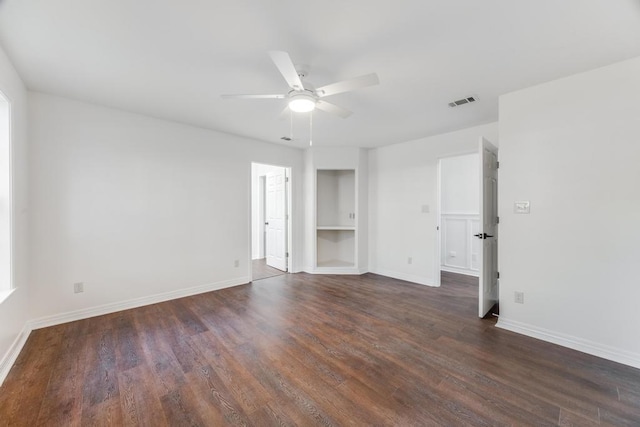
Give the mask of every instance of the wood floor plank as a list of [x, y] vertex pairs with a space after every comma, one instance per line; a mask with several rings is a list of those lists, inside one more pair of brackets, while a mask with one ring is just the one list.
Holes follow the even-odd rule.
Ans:
[[152, 427], [166, 425], [167, 421], [163, 413], [163, 409], [153, 379], [153, 372], [145, 365], [141, 365], [118, 373], [118, 377], [120, 404], [122, 411], [123, 425], [140, 426], [147, 426]]
[[325, 276], [300, 273], [267, 278], [248, 284], [33, 331], [0, 390], [0, 426], [67, 425], [136, 425], [161, 426], [225, 425], [290, 426], [296, 425], [464, 426], [591, 425], [640, 426], [640, 370], [495, 328], [495, 318], [477, 319], [477, 278], [443, 272], [441, 288], [431, 288], [372, 274], [357, 276]]
[[57, 360], [52, 360], [53, 367], [51, 377], [41, 403], [37, 425], [54, 425], [77, 426], [81, 425], [82, 413], [84, 372], [86, 352], [84, 338], [73, 325], [68, 325], [63, 334], [63, 339], [60, 345]]
[[89, 407], [99, 404], [116, 397], [118, 393], [117, 372], [116, 353], [113, 329], [108, 329], [100, 333], [90, 334], [85, 337], [86, 347], [86, 356], [84, 377], [83, 404], [83, 409]]
[[207, 407], [198, 396], [191, 388], [187, 382], [183, 386], [168, 393], [161, 398], [161, 402], [163, 409], [165, 418], [170, 426], [194, 426], [217, 425], [224, 425], [224, 419], [218, 409], [214, 407]]
[[228, 389], [245, 412], [251, 413], [266, 405], [271, 399], [271, 397], [261, 384], [255, 380], [255, 379], [243, 364], [234, 357], [214, 335], [210, 333], [205, 333], [191, 338], [203, 354], [209, 364]]
[[41, 404], [41, 397], [45, 395], [49, 380], [53, 374], [51, 367], [51, 362], [56, 360], [64, 335], [64, 326], [60, 326], [33, 331], [14, 365], [0, 389], [0, 418], [6, 419], [8, 424], [31, 426], [36, 424]]

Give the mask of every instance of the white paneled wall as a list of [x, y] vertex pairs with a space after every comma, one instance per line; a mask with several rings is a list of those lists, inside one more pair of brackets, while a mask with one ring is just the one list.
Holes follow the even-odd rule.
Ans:
[[478, 254], [480, 247], [480, 240], [472, 236], [479, 232], [479, 215], [475, 214], [466, 214], [444, 213], [441, 216], [442, 241], [441, 262], [442, 270], [467, 274], [478, 275], [479, 271]]
[[479, 174], [478, 153], [474, 153], [466, 155], [442, 158], [440, 162], [441, 202], [441, 270], [478, 276], [479, 271], [478, 254], [480, 247], [479, 240], [472, 236], [479, 232]]

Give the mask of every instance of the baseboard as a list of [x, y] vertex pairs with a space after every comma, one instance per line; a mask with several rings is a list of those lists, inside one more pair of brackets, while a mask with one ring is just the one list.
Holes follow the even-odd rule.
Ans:
[[359, 269], [353, 268], [331, 267], [318, 267], [318, 268], [306, 271], [307, 273], [316, 275], [320, 275], [324, 274], [329, 275], [358, 275], [363, 274]]
[[459, 268], [447, 266], [441, 266], [441, 271], [443, 271], [453, 273], [461, 274], [474, 277], [479, 277], [479, 272], [477, 272]]
[[9, 372], [12, 367], [17, 359], [29, 336], [31, 330], [26, 324], [20, 332], [11, 345], [8, 350], [0, 361], [0, 384], [1, 386]]
[[162, 302], [203, 293], [245, 284], [251, 281], [247, 276], [239, 278], [188, 288], [168, 292], [124, 301], [102, 305], [34, 319], [27, 322], [27, 328], [33, 330], [102, 315]]
[[371, 274], [372, 273], [396, 279], [410, 282], [422, 285], [428, 286], [435, 287], [436, 285], [428, 280], [421, 276], [414, 275], [403, 273], [393, 271], [384, 269], [377, 269], [375, 270], [371, 270]]
[[370, 271], [366, 268], [344, 267], [319, 267], [315, 268], [309, 267], [302, 270], [309, 274], [320, 275], [324, 274], [331, 275], [360, 275], [368, 273]]
[[630, 352], [591, 341], [549, 330], [528, 324], [499, 317], [496, 326], [500, 328], [535, 338], [579, 351], [636, 368], [640, 369], [640, 354]]

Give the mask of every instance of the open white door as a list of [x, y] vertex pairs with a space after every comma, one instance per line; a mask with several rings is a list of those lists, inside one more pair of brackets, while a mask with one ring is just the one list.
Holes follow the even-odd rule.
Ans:
[[287, 271], [287, 237], [286, 214], [287, 210], [286, 189], [286, 177], [284, 168], [280, 168], [276, 171], [266, 175], [265, 222], [266, 250], [266, 264], [283, 271]]
[[498, 149], [487, 140], [481, 137], [479, 145], [480, 177], [480, 232], [474, 236], [482, 240], [482, 247], [480, 251], [479, 298], [479, 317], [484, 317], [498, 301], [498, 261], [497, 257], [498, 233], [497, 197], [498, 183]]

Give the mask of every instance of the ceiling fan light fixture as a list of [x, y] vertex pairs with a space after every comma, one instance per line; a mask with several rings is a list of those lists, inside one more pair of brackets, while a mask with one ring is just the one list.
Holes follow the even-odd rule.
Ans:
[[291, 97], [288, 104], [289, 107], [292, 111], [302, 113], [309, 112], [314, 110], [316, 105], [316, 100], [313, 96], [305, 94], [296, 94]]

